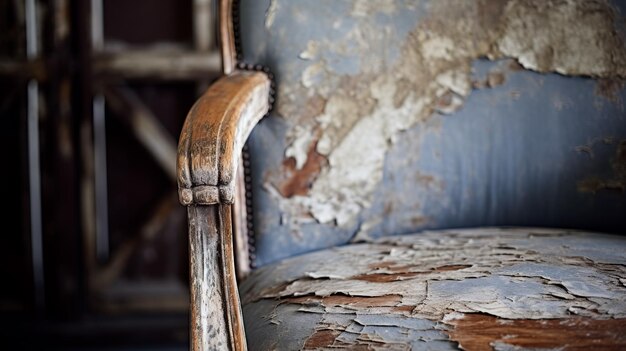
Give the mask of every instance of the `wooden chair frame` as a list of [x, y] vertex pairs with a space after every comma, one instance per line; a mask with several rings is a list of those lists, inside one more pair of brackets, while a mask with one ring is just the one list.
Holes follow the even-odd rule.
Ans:
[[189, 227], [190, 281], [191, 306], [190, 321], [191, 350], [221, 349], [246, 350], [246, 342], [237, 284], [233, 246], [233, 223], [241, 223], [245, 211], [242, 206], [232, 207], [241, 188], [242, 174], [240, 167], [242, 148], [252, 129], [269, 110], [270, 78], [264, 73], [237, 70], [232, 13], [232, 0], [219, 0], [219, 35], [221, 47], [223, 77], [211, 85], [191, 109], [185, 121], [179, 140], [177, 160], [177, 176], [180, 203], [187, 206]]

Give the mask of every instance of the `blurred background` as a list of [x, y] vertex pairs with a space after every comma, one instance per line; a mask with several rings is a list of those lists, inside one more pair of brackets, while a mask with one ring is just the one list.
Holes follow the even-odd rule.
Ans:
[[0, 237], [0, 332], [3, 349], [42, 349], [87, 350], [188, 349], [188, 262], [185, 209], [177, 203], [175, 177], [175, 147], [185, 115], [201, 91], [219, 74], [220, 64], [215, 37], [215, 3], [211, 0], [0, 0], [0, 114], [2, 230]]

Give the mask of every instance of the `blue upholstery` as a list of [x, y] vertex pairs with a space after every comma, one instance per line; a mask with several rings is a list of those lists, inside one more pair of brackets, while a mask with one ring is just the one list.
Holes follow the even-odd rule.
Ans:
[[626, 348], [626, 289], [623, 284], [626, 280], [626, 238], [612, 235], [531, 228], [481, 228], [469, 230], [450, 230], [381, 238], [375, 242], [350, 245], [303, 255], [265, 266], [253, 272], [241, 287], [244, 317], [249, 348], [253, 350], [348, 349], [379, 350], [458, 350], [459, 346], [466, 350], [620, 350]]
[[[242, 61], [268, 66], [276, 76], [277, 103], [273, 113], [255, 128], [250, 140], [252, 164], [257, 263], [261, 265], [308, 251], [340, 245], [356, 239], [414, 232], [426, 229], [505, 225], [556, 227], [623, 233], [626, 229], [626, 116], [624, 105], [626, 90], [619, 81], [625, 74], [616, 70], [567, 72], [555, 63], [524, 70], [518, 63], [524, 60], [503, 54], [490, 60], [480, 55], [457, 56], [439, 74], [446, 91], [428, 93], [437, 100], [423, 117], [412, 121], [388, 135], [379, 178], [371, 192], [343, 203], [353, 208], [349, 214], [339, 216], [339, 211], [319, 211], [320, 199], [312, 211], [306, 198], [313, 195], [301, 183], [293, 193], [282, 188], [297, 171], [295, 164], [310, 161], [305, 183], [315, 187], [330, 170], [342, 168], [331, 164], [332, 155], [318, 155], [320, 141], [333, 122], [350, 123], [372, 117], [366, 113], [358, 116], [334, 115], [328, 105], [332, 97], [352, 92], [356, 96], [371, 88], [379, 76], [389, 76], [401, 60], [408, 60], [407, 47], [413, 39], [425, 44], [424, 36], [439, 36], [431, 43], [433, 60], [423, 60], [398, 76], [398, 89], [402, 76], [427, 71], [429, 62], [443, 63], [435, 57], [447, 55], [443, 33], [454, 39], [466, 34], [466, 42], [481, 42], [479, 28], [487, 27], [508, 9], [479, 8], [477, 13], [455, 8], [460, 2], [434, 1], [394, 1], [391, 9], [381, 5], [388, 2], [345, 0], [292, 1], [242, 0], [239, 6]], [[468, 75], [472, 91], [443, 81], [446, 72]], [[445, 27], [481, 15], [487, 16], [466, 31], [447, 33]], [[616, 6], [613, 10], [615, 31], [624, 49], [623, 17]], [[350, 196], [366, 187], [356, 182], [339, 189]], [[349, 154], [365, 163], [372, 163], [367, 152]], [[297, 143], [310, 143], [302, 147], [307, 157], [297, 156]], [[373, 101], [353, 99], [359, 108]], [[463, 6], [477, 5], [479, 1], [467, 1]], [[387, 118], [401, 118], [397, 114], [391, 112]], [[570, 23], [572, 29], [586, 22]], [[423, 81], [425, 87], [436, 78]]]

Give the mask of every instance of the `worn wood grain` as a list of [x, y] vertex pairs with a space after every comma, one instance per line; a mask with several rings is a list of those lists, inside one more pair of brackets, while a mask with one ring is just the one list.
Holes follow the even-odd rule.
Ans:
[[223, 284], [226, 298], [226, 304], [225, 308], [228, 320], [228, 327], [231, 340], [231, 345], [234, 350], [246, 350], [246, 341], [241, 306], [237, 284], [233, 246], [232, 223], [232, 207], [229, 205], [219, 205], [220, 216], [220, 225], [222, 237], [221, 246], [223, 260], [222, 265], [222, 275], [224, 280]]
[[229, 76], [226, 76], [214, 83], [192, 108], [187, 117], [180, 136], [177, 161], [179, 194], [181, 202], [186, 205], [194, 203], [199, 204], [233, 203], [234, 199], [235, 178], [243, 145], [252, 129], [268, 110], [269, 106], [268, 99], [271, 80], [262, 72], [235, 72]]
[[234, 71], [236, 63], [236, 52], [234, 36], [234, 29], [232, 17], [232, 0], [219, 0], [219, 31], [220, 47], [222, 58], [222, 69], [224, 74], [228, 75]]
[[[270, 81], [264, 73], [235, 72], [236, 57], [232, 13], [232, 1], [220, 0], [218, 12], [222, 70], [226, 76], [214, 83], [193, 107], [186, 119], [180, 138], [177, 159], [177, 175], [180, 202], [189, 206], [189, 218], [192, 298], [191, 331], [192, 349], [227, 349], [246, 350], [246, 345], [235, 272], [235, 255], [233, 251], [233, 225], [237, 233], [237, 247], [247, 246], [245, 217], [245, 193], [242, 185], [243, 173], [239, 170], [241, 149], [253, 127], [268, 112]], [[240, 273], [249, 267], [245, 250], [240, 250], [237, 259]], [[231, 206], [237, 197], [239, 202], [235, 207], [234, 218]], [[207, 295], [207, 289], [218, 294], [212, 299], [213, 294]], [[216, 203], [222, 203], [216, 213]], [[215, 205], [207, 207], [194, 205]], [[235, 191], [237, 183], [240, 190]], [[209, 241], [204, 239], [209, 234]]]
[[250, 243], [249, 245], [248, 219], [246, 205], [245, 167], [242, 158], [237, 173], [236, 186], [235, 190], [236, 198], [232, 206], [233, 218], [233, 236], [235, 252], [235, 260], [237, 277], [239, 281], [243, 280], [250, 272], [251, 266], [251, 261], [249, 255]]
[[231, 212], [229, 205], [215, 205], [211, 206], [188, 206], [189, 234], [190, 262], [190, 285], [191, 301], [190, 328], [191, 350], [245, 350], [246, 346], [239, 300], [234, 269], [232, 245], [232, 234], [230, 222]]

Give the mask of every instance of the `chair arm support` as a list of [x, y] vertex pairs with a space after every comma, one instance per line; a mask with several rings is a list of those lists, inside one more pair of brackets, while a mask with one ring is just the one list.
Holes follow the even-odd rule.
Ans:
[[193, 205], [232, 204], [234, 200], [234, 191], [236, 174], [242, 147], [253, 128], [269, 109], [270, 80], [264, 73], [237, 71], [216, 81], [192, 107], [185, 121], [179, 140], [177, 163], [177, 176], [180, 202], [184, 205]]
[[216, 81], [192, 107], [184, 123], [179, 142], [177, 160], [177, 177], [180, 202], [187, 205], [189, 228], [191, 316], [190, 327], [191, 350], [246, 350], [246, 343], [234, 267], [231, 205], [234, 201], [237, 169], [243, 145], [253, 128], [269, 109], [270, 80], [264, 73], [236, 71]]

